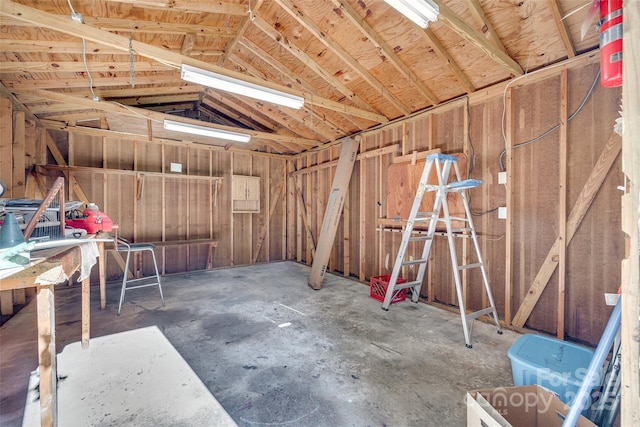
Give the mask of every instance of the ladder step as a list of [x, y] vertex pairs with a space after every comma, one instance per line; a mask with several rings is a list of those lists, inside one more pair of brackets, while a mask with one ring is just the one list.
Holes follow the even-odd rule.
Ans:
[[400, 265], [405, 266], [414, 265], [426, 263], [429, 260], [427, 259], [414, 259], [414, 260], [402, 262], [402, 264]]
[[419, 236], [414, 236], [409, 238], [409, 241], [424, 241], [431, 240], [434, 238], [426, 235], [421, 235]]
[[493, 307], [490, 307], [483, 309], [466, 315], [466, 320], [469, 321], [481, 316], [486, 315], [493, 313], [496, 309]]
[[454, 191], [459, 192], [470, 188], [474, 188], [482, 184], [483, 182], [482, 180], [470, 179], [458, 181], [456, 182], [452, 182], [447, 185], [447, 191]]
[[420, 281], [413, 281], [409, 282], [401, 283], [395, 285], [394, 287], [394, 291], [396, 291], [400, 290], [414, 287], [418, 285], [420, 285], [423, 283]]
[[473, 264], [461, 265], [457, 267], [459, 269], [457, 270], [462, 270], [481, 267], [484, 265], [481, 263], [475, 263]]

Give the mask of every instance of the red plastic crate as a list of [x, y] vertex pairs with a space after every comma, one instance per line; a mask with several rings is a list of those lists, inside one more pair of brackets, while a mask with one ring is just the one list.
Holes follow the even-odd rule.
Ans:
[[[387, 274], [388, 275], [376, 276], [370, 278], [370, 296], [375, 299], [381, 302], [384, 301], [389, 282], [391, 276]], [[391, 304], [398, 302], [404, 301], [406, 298], [406, 289], [398, 290], [392, 298]], [[406, 279], [398, 278], [396, 283], [406, 283]]]

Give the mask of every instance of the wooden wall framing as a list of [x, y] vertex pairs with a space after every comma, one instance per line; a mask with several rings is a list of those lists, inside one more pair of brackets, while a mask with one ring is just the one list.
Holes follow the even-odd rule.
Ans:
[[[495, 88], [491, 88], [422, 113], [363, 133], [361, 147], [329, 264], [329, 270], [364, 280], [390, 271], [401, 236], [377, 223], [386, 213], [387, 169], [395, 157], [438, 148], [445, 153], [466, 152], [471, 177], [485, 180], [485, 185], [471, 193], [472, 210], [484, 213], [475, 220], [500, 315], [510, 325], [555, 239], [567, 233], [566, 220], [608, 139], [620, 105], [620, 90], [596, 87], [580, 113], [571, 121], [564, 120], [583, 100], [599, 67], [593, 56], [587, 55]], [[48, 163], [51, 175], [66, 173], [72, 197], [94, 201], [121, 226], [121, 234], [135, 241], [180, 242], [161, 246], [162, 270], [166, 273], [288, 259], [311, 264], [340, 147], [336, 144], [291, 157], [259, 153], [220, 150], [201, 145], [153, 140], [136, 140], [99, 131], [85, 132], [78, 128], [38, 130], [38, 124], [12, 107], [12, 101], [1, 97], [2, 129], [18, 126], [18, 131], [0, 138], [3, 179], [13, 182], [21, 169], [12, 166], [10, 176], [3, 164], [24, 152], [24, 167]], [[621, 164], [617, 158], [570, 244], [563, 249], [559, 269], [555, 271], [526, 322], [527, 327], [592, 344], [597, 342], [611, 310], [603, 304], [603, 292], [615, 292], [621, 280], [619, 265], [623, 252], [618, 185], [622, 184]], [[445, 240], [435, 241], [431, 266], [426, 276], [422, 297], [428, 302], [452, 307], [457, 304]], [[262, 182], [260, 214], [231, 214], [231, 181], [231, 174], [260, 176]], [[464, 277], [468, 307], [475, 310], [486, 303], [473, 272]], [[557, 125], [558, 129], [531, 145], [517, 146]], [[183, 241], [219, 240], [211, 258], [208, 246]], [[493, 208], [507, 206], [508, 220], [498, 220]], [[168, 172], [170, 163], [182, 163], [184, 173], [176, 175]], [[507, 186], [497, 184], [497, 176], [504, 167], [508, 177]], [[112, 278], [122, 273], [118, 266], [110, 265], [108, 273]], [[462, 241], [457, 249], [463, 258], [467, 247]], [[410, 279], [415, 273], [407, 268], [402, 274]], [[48, 158], [42, 148], [48, 145], [52, 150]], [[37, 188], [27, 182], [23, 189]], [[505, 149], [502, 166], [498, 160]]]
[[[388, 229], [388, 221], [379, 221], [386, 213], [387, 168], [396, 156], [436, 149], [446, 153], [465, 152], [470, 169], [470, 177], [484, 180], [484, 185], [470, 193], [472, 210], [479, 214], [475, 220], [499, 314], [508, 325], [523, 302], [550, 249], [559, 236], [566, 242], [568, 213], [576, 202], [611, 134], [621, 101], [619, 89], [605, 89], [597, 83], [581, 111], [569, 122], [568, 117], [578, 108], [594, 81], [599, 65], [588, 58], [538, 74], [534, 73], [497, 90], [457, 100], [419, 115], [363, 133], [361, 146], [339, 232], [333, 251], [330, 270], [365, 281], [374, 276], [390, 273], [402, 233]], [[621, 192], [616, 188], [623, 183], [620, 159], [618, 155], [569, 245], [564, 245], [559, 260], [560, 266], [552, 275], [525, 323], [527, 327], [592, 345], [598, 341], [612, 309], [604, 304], [604, 292], [616, 292], [620, 283], [620, 262], [624, 254], [619, 203]], [[290, 257], [311, 265], [313, 245], [323, 219], [316, 214], [323, 211], [334, 169], [336, 146], [327, 149], [300, 154], [288, 162], [289, 183], [300, 190], [289, 193], [288, 207], [295, 215], [289, 215], [288, 229], [293, 235], [288, 240]], [[426, 301], [443, 306], [457, 306], [446, 238], [435, 240], [421, 297]], [[487, 304], [476, 273], [469, 273], [463, 280], [469, 310], [479, 309]], [[499, 220], [494, 209], [506, 205], [509, 211], [508, 220]], [[398, 145], [398, 153], [392, 150], [366, 157], [361, 154]], [[498, 184], [498, 174], [504, 169], [508, 175], [507, 185]], [[534, 143], [519, 146], [557, 126], [555, 130]], [[467, 248], [462, 238], [456, 249], [463, 258]], [[406, 269], [402, 276], [412, 279], [416, 272]]]

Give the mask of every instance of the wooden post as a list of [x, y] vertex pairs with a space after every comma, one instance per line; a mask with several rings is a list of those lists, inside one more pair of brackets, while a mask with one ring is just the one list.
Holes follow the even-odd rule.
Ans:
[[568, 114], [567, 95], [568, 89], [568, 73], [566, 69], [561, 72], [560, 124], [559, 183], [559, 256], [558, 296], [557, 319], [557, 337], [564, 341], [565, 333], [565, 299], [566, 277], [567, 249], [566, 241], [567, 227], [567, 143], [568, 124], [567, 122]]
[[344, 139], [338, 164], [333, 181], [332, 187], [327, 205], [315, 255], [308, 283], [310, 287], [317, 290], [321, 289], [327, 267], [327, 263], [334, 240], [343, 206], [360, 143], [360, 138], [356, 136], [356, 139], [346, 138]]
[[639, 236], [638, 227], [640, 200], [640, 146], [637, 139], [640, 134], [640, 99], [638, 95], [640, 88], [640, 66], [635, 58], [640, 57], [640, 2], [630, 1], [624, 3], [624, 56], [632, 60], [624, 60], [623, 106], [624, 128], [622, 155], [623, 170], [628, 179], [628, 186], [622, 200], [622, 226], [629, 239], [629, 249], [622, 263], [622, 299], [621, 344], [622, 362], [621, 373], [622, 377], [621, 396], [621, 426], [636, 426], [640, 424], [640, 343], [637, 339], [640, 328], [639, 310], [640, 304]]
[[40, 410], [41, 426], [57, 426], [57, 396], [56, 389], [57, 385], [56, 368], [55, 317], [54, 285], [50, 286], [39, 286], [37, 293], [37, 309], [39, 374]]
[[104, 242], [99, 242], [97, 243], [99, 254], [98, 264], [99, 268], [99, 276], [100, 298], [100, 309], [105, 311], [106, 307], [106, 274], [105, 263], [106, 263], [104, 247]]
[[90, 331], [90, 277], [88, 277], [83, 280], [81, 285], [82, 315], [82, 325], [81, 344], [83, 349], [87, 349], [89, 345]]
[[507, 181], [505, 186], [506, 190], [506, 203], [507, 217], [505, 223], [505, 291], [504, 295], [505, 303], [504, 317], [506, 325], [511, 322], [513, 280], [513, 221], [514, 209], [513, 192], [515, 187], [514, 182], [512, 152], [514, 129], [513, 94], [511, 88], [508, 88], [505, 96], [506, 98], [505, 114], [506, 118], [505, 122], [505, 133], [506, 137], [505, 146], [506, 154], [505, 152]]

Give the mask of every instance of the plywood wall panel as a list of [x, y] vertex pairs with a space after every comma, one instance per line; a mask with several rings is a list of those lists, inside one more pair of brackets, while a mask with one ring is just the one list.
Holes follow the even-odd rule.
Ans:
[[[86, 135], [74, 134], [73, 139], [73, 166], [102, 167], [103, 151], [103, 144], [101, 138], [98, 138]], [[110, 139], [107, 139], [107, 143], [109, 143]]]
[[[260, 212], [255, 214], [250, 214], [251, 224], [251, 241], [249, 242], [251, 251], [251, 263], [256, 255], [255, 251], [263, 228], [267, 225], [271, 199], [271, 188], [274, 184], [270, 172], [270, 159], [266, 157], [252, 158], [252, 175], [260, 177], [261, 188], [260, 197]], [[265, 241], [260, 249], [257, 260], [259, 262], [268, 262], [268, 257], [269, 241], [270, 237], [267, 232], [265, 236]]]
[[[286, 253], [284, 254], [286, 247], [286, 235], [283, 235], [283, 230], [286, 230], [286, 224], [287, 204], [286, 171], [287, 161], [278, 159], [270, 159], [270, 182], [267, 186], [270, 192], [270, 204], [275, 207], [269, 225], [270, 228], [268, 245], [269, 251], [269, 257], [268, 261], [277, 261], [286, 259]], [[279, 195], [276, 193], [278, 185], [282, 185], [282, 190]]]
[[[253, 258], [253, 218], [254, 214], [248, 213], [235, 213], [233, 216], [233, 254], [232, 259], [234, 265], [242, 265], [251, 263]], [[250, 155], [235, 153], [233, 155], [233, 174], [238, 175], [253, 175], [252, 170], [252, 158]], [[261, 210], [263, 208], [261, 199]], [[261, 198], [263, 192], [261, 190]]]

